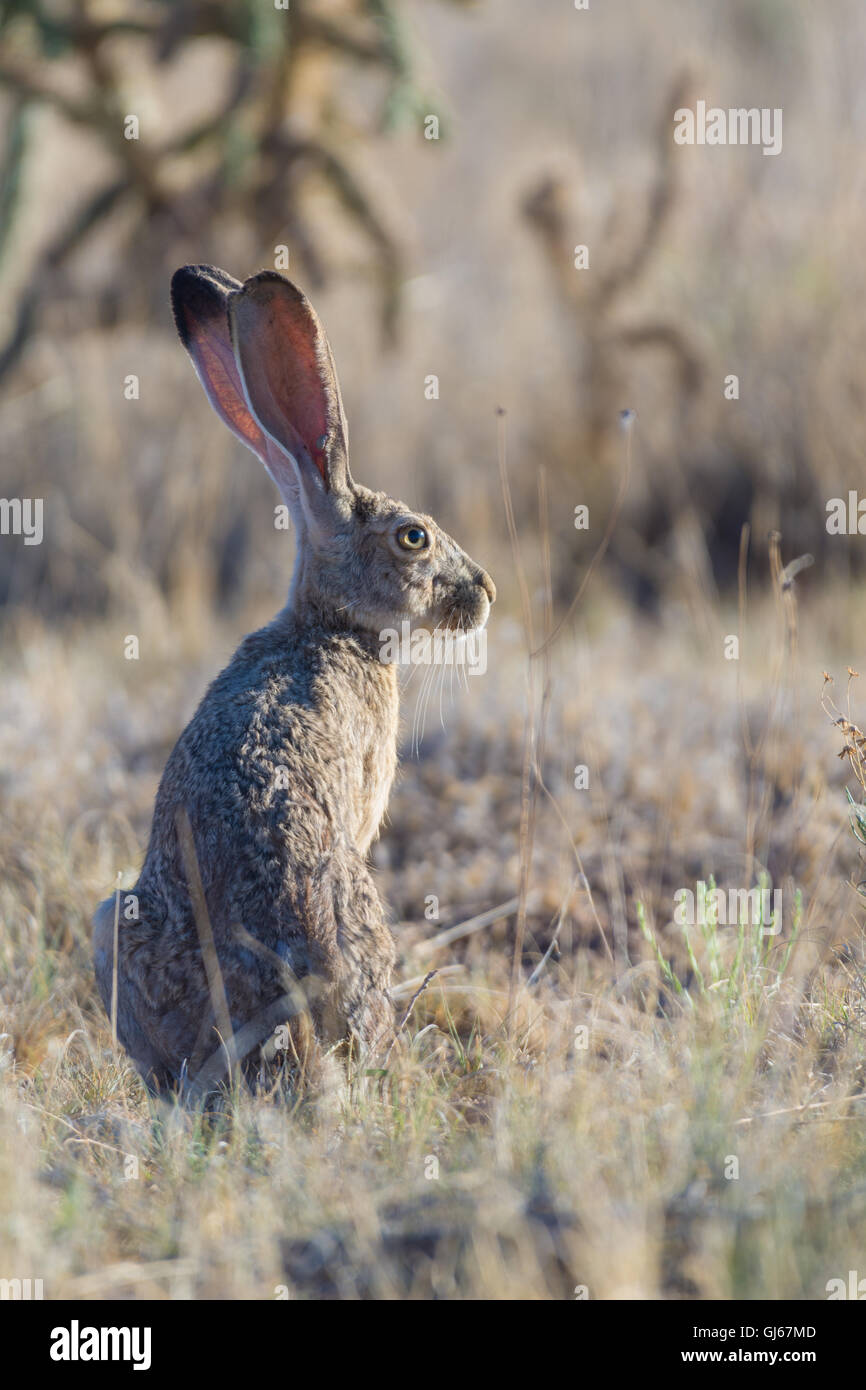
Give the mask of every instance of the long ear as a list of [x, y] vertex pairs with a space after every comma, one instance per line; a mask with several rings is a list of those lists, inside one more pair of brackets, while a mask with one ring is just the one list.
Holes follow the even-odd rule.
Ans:
[[294, 459], [304, 494], [310, 499], [324, 492], [344, 493], [352, 487], [348, 466], [348, 433], [331, 351], [321, 324], [306, 296], [293, 284], [275, 271], [264, 271], [246, 280], [243, 287], [229, 294], [228, 312], [231, 338], [245, 396], [253, 416], [271, 440]]
[[287, 502], [296, 503], [297, 479], [290, 460], [265, 433], [247, 405], [231, 341], [228, 318], [229, 295], [241, 289], [241, 283], [213, 265], [184, 266], [176, 271], [171, 281], [171, 302], [178, 333], [192, 360], [198, 376], [215, 411], [236, 437], [255, 453], [271, 475]]

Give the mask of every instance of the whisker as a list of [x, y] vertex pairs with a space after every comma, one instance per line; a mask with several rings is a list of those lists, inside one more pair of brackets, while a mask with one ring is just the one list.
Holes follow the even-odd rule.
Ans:
[[[426, 730], [427, 713], [435, 684], [437, 671], [435, 662], [432, 658], [435, 648], [431, 649], [431, 661], [428, 674], [428, 678], [425, 683], [422, 717], [422, 726]], [[435, 632], [440, 629], [438, 627], [431, 636], [435, 642]]]
[[423, 736], [429, 687], [434, 673], [432, 667], [423, 671], [421, 685], [416, 702], [413, 724], [413, 751], [417, 757], [420, 752], [420, 743]]

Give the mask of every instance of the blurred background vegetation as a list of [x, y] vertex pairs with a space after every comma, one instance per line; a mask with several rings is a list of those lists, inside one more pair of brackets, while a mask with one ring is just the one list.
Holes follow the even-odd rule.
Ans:
[[[523, 534], [537, 530], [537, 471], [547, 470], [555, 598], [563, 606], [584, 572], [613, 507], [623, 461], [616, 416], [626, 405], [639, 413], [635, 466], [605, 572], [610, 582], [650, 607], [670, 593], [700, 607], [735, 581], [741, 526], [781, 530], [788, 555], [807, 551], [844, 578], [859, 547], [824, 531], [825, 501], [859, 484], [866, 441], [862, 383], [866, 102], [861, 81], [866, 14], [856, 0], [836, 0], [832, 24], [807, 0], [669, 0], [664, 21], [643, 8], [582, 10], [543, 0], [528, 14], [516, 0], [470, 4], [438, 0], [295, 0], [283, 11], [270, 0], [104, 0], [7, 0], [0, 8], [0, 423], [3, 495], [46, 498], [46, 544], [0, 546], [0, 600], [52, 615], [188, 600], [245, 604], [281, 589], [289, 569], [271, 525], [269, 483], [209, 416], [173, 336], [166, 294], [171, 271], [185, 261], [214, 261], [241, 277], [288, 251], [289, 271], [314, 297], [335, 347], [352, 427], [356, 476], [434, 511], [493, 567], [506, 542], [497, 474], [495, 407], [508, 409], [508, 462]], [[783, 150], [675, 147], [671, 113], [701, 95], [709, 104], [783, 107]], [[573, 508], [590, 506], [590, 531], [574, 532]], [[140, 377], [140, 400], [124, 399], [127, 375]], [[723, 398], [727, 375], [739, 376], [740, 400]], [[574, 269], [575, 245], [589, 247], [589, 269]], [[439, 377], [439, 400], [425, 399], [425, 377]]]

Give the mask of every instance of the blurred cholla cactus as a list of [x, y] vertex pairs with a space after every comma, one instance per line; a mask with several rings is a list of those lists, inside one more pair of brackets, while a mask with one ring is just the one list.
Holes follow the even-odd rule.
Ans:
[[[82, 298], [73, 270], [76, 254], [93, 243], [103, 227], [121, 223], [124, 230], [114, 256], [101, 256], [102, 280], [86, 297], [97, 321], [106, 322], [133, 310], [153, 314], [164, 301], [166, 274], [184, 260], [219, 260], [230, 237], [240, 253], [270, 263], [276, 246], [285, 245], [312, 289], [322, 286], [330, 267], [305, 196], [308, 183], [324, 186], [339, 206], [341, 224], [361, 235], [367, 265], [378, 284], [385, 337], [395, 335], [402, 252], [387, 208], [364, 187], [346, 150], [357, 142], [402, 125], [421, 124], [426, 107], [416, 79], [398, 0], [181, 0], [119, 0], [109, 7], [92, 0], [0, 0], [0, 195], [0, 258], [8, 244], [30, 150], [29, 108], [48, 105], [63, 121], [91, 136], [100, 167], [108, 153], [110, 174], [48, 233], [35, 272], [20, 294], [10, 332], [0, 347], [0, 376], [15, 363], [47, 296]], [[223, 86], [189, 92], [193, 116], [186, 125], [159, 139], [144, 119], [129, 138], [136, 89], [150, 94], [173, 65], [207, 41]], [[363, 67], [380, 78], [375, 106], [347, 98], [347, 74]], [[135, 265], [135, 275], [117, 275], [123, 264]]]
[[[569, 330], [581, 344], [578, 393], [584, 425], [583, 454], [594, 466], [605, 467], [617, 445], [617, 419], [624, 404], [624, 355], [630, 351], [655, 348], [665, 351], [674, 364], [682, 407], [689, 415], [705, 379], [701, 355], [685, 330], [677, 324], [656, 318], [628, 322], [619, 317], [623, 301], [638, 287], [657, 254], [676, 201], [677, 186], [672, 131], [672, 112], [686, 103], [693, 79], [684, 73], [676, 79], [666, 99], [656, 134], [657, 161], [654, 180], [636, 227], [620, 225], [626, 220], [620, 215], [606, 230], [605, 242], [622, 246], [620, 256], [604, 270], [582, 275], [576, 268], [573, 230], [575, 223], [563, 181], [549, 174], [530, 190], [523, 202], [523, 213], [538, 239], [569, 322]], [[628, 222], [634, 220], [629, 201]]]

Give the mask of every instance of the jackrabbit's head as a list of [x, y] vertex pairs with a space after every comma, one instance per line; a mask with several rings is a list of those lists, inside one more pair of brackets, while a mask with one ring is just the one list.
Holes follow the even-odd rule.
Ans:
[[297, 557], [292, 593], [293, 606], [321, 620], [377, 633], [405, 621], [416, 627], [471, 630], [484, 626], [496, 591], [490, 578], [431, 518], [353, 482], [349, 471], [347, 427], [331, 352], [324, 331], [309, 301], [297, 287], [276, 272], [264, 271], [241, 283], [212, 266], [188, 266], [176, 271], [172, 281], [172, 303], [178, 330], [213, 407], [235, 435], [257, 455], [275, 482], [292, 515], [297, 535]]

